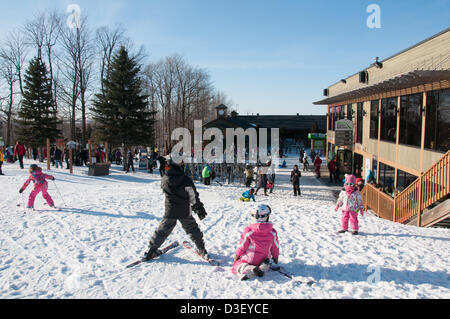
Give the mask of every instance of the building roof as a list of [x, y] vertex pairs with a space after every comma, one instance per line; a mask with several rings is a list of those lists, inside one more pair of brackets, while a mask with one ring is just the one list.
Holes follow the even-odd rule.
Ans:
[[249, 115], [247, 116], [241, 115], [231, 116], [225, 118], [220, 118], [204, 125], [207, 127], [231, 127], [236, 128], [240, 127], [244, 129], [252, 128], [278, 128], [286, 130], [299, 131], [310, 131], [314, 123], [317, 123], [318, 129], [322, 131], [326, 130], [327, 126], [327, 120], [326, 115], [312, 115], [308, 116], [298, 115]]
[[405, 89], [411, 87], [429, 83], [433, 81], [448, 80], [450, 79], [450, 70], [426, 71], [428, 70], [415, 70], [376, 84], [340, 94], [314, 103], [316, 105], [328, 105], [336, 103], [340, 101], [363, 97], [388, 91]]

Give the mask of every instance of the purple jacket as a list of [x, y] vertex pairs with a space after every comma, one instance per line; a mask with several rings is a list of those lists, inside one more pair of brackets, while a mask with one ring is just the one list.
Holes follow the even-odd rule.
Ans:
[[266, 258], [279, 258], [279, 242], [277, 232], [271, 223], [257, 223], [246, 227], [242, 234], [240, 243], [236, 251], [236, 255], [240, 257], [233, 265], [232, 273], [237, 274], [237, 268], [243, 263], [259, 266]]

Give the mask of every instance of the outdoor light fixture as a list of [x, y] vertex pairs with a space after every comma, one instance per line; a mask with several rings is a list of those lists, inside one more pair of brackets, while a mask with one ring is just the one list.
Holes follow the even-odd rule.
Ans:
[[345, 84], [348, 82], [344, 79], [342, 79], [341, 82]]
[[383, 68], [383, 63], [379, 62], [379, 57], [375, 57], [374, 60], [375, 61], [373, 65], [374, 66], [380, 69]]

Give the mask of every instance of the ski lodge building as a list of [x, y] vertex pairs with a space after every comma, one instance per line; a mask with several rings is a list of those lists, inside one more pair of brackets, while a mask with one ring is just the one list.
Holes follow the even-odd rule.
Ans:
[[[398, 222], [427, 226], [445, 223], [450, 217], [449, 191], [450, 185], [449, 167], [450, 163], [450, 28], [449, 28], [380, 62], [377, 57], [372, 65], [358, 73], [341, 80], [324, 90], [325, 99], [314, 103], [316, 105], [327, 105], [327, 160], [338, 155], [342, 165], [341, 174], [352, 173], [365, 178], [370, 172], [375, 177], [376, 183], [365, 187], [364, 194], [366, 206], [372, 209], [381, 217]], [[342, 138], [342, 127], [336, 124], [344, 119], [350, 121], [352, 133], [350, 143]]]

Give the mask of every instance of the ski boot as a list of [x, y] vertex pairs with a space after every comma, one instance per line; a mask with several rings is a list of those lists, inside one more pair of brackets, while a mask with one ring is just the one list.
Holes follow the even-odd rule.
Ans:
[[354, 231], [353, 230], [352, 235], [357, 236], [355, 235], [359, 235], [359, 232], [358, 231]]
[[348, 232], [345, 230], [342, 230], [338, 231], [338, 234], [342, 234]]
[[158, 249], [151, 248], [144, 254], [143, 261], [148, 261], [156, 258], [162, 255], [162, 252]]

